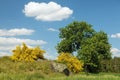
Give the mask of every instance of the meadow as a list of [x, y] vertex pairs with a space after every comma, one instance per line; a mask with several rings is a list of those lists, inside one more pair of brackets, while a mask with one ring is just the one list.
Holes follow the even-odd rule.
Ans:
[[118, 73], [104, 73], [94, 74], [90, 74], [90, 73], [87, 75], [83, 72], [77, 74], [73, 74], [73, 73], [69, 76], [67, 76], [63, 73], [61, 73], [55, 72], [51, 69], [50, 64], [52, 61], [48, 60], [42, 60], [34, 62], [14, 62], [10, 59], [7, 57], [3, 57], [1, 58], [0, 59], [0, 80], [120, 80], [120, 74]]
[[0, 80], [120, 80], [120, 75], [118, 74], [108, 73], [110, 74], [107, 73], [93, 74], [88, 75], [84, 74], [79, 73], [81, 74], [76, 74], [69, 76], [65, 76], [64, 74], [58, 73], [53, 73], [50, 75], [46, 75], [39, 73], [31, 73], [33, 74], [27, 73], [20, 73], [16, 74], [4, 73], [0, 73]]

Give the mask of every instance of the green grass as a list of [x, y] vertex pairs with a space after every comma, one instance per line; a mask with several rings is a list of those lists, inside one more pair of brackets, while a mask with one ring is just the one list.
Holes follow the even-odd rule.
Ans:
[[14, 74], [4, 73], [6, 74], [0, 73], [0, 80], [120, 80], [120, 76], [118, 75], [105, 73], [103, 74], [104, 73], [100, 74], [95, 74], [97, 75], [93, 74], [87, 75], [83, 74], [79, 74], [68, 76], [68, 77], [64, 75], [59, 73], [55, 74], [52, 73], [52, 75], [46, 75], [39, 73], [27, 74], [17, 73], [19, 74]]
[[[60, 76], [56, 75], [56, 77], [52, 78], [54, 77], [49, 78], [49, 80], [120, 80], [120, 75], [118, 74], [111, 73], [107, 73], [93, 74], [87, 75], [83, 73], [79, 73], [81, 74], [75, 74], [68, 77], [66, 76]], [[47, 80], [47, 79], [46, 78], [46, 80]]]
[[44, 75], [40, 74], [41, 73], [28, 74], [23, 74], [25, 73], [21, 74], [23, 73], [13, 74], [5, 74], [1, 73], [0, 76], [0, 80], [43, 80], [45, 78]]
[[62, 73], [57, 73], [53, 72], [50, 66], [51, 61], [47, 60], [42, 60], [34, 62], [15, 62], [11, 61], [8, 57], [2, 57], [4, 58], [0, 58], [0, 80], [120, 80], [120, 74], [118, 73], [107, 73], [91, 74], [87, 75], [84, 73], [74, 74], [69, 75], [71, 76], [66, 76]]
[[50, 63], [52, 62], [47, 60], [43, 60], [32, 62], [14, 62], [10, 59], [7, 57], [2, 57], [4, 58], [0, 58], [0, 73], [14, 73], [12, 74], [16, 73], [14, 74], [19, 73], [28, 73], [41, 72], [45, 74], [49, 74], [49, 73], [53, 72], [51, 69]]

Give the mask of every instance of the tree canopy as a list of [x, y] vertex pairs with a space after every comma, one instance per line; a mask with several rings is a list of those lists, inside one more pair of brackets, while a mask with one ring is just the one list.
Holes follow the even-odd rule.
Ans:
[[84, 61], [85, 68], [86, 66], [89, 72], [98, 72], [99, 70], [100, 65], [100, 61], [104, 59], [111, 59], [111, 55], [110, 50], [111, 46], [108, 41], [108, 37], [106, 33], [102, 31], [98, 32], [95, 31], [92, 27], [92, 25], [91, 25], [86, 22], [79, 22], [75, 21], [62, 28], [60, 28], [60, 32], [59, 36], [61, 39], [60, 43], [58, 43], [57, 47], [58, 53], [64, 52], [73, 53], [74, 51], [77, 52], [77, 56], [79, 59]]
[[78, 55], [78, 58], [84, 60], [85, 65], [86, 63], [85, 67], [86, 66], [88, 71], [91, 72], [99, 72], [100, 68], [100, 61], [103, 60], [111, 59], [110, 47], [111, 47], [108, 41], [107, 34], [102, 31], [95, 33], [92, 37], [87, 39], [82, 42], [81, 49], [79, 49], [78, 53], [77, 57]]
[[79, 22], [75, 21], [65, 27], [64, 28], [60, 28], [60, 33], [59, 37], [61, 38], [61, 42], [59, 43], [58, 43], [57, 47], [58, 53], [63, 52], [67, 52], [71, 53], [78, 50], [80, 47], [81, 43], [83, 39], [91, 37], [95, 31], [92, 29], [92, 25], [88, 24], [85, 22]]

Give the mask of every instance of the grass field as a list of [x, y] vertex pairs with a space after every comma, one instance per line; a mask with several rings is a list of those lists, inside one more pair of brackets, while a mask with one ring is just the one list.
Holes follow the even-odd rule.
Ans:
[[15, 62], [11, 61], [8, 57], [2, 57], [4, 58], [0, 58], [0, 80], [120, 80], [120, 74], [118, 73], [107, 73], [91, 74], [87, 75], [84, 73], [74, 74], [69, 75], [71, 76], [66, 76], [62, 73], [56, 73], [51, 70], [50, 65], [51, 61], [47, 60], [38, 61], [30, 63], [22, 62]]
[[120, 75], [118, 74], [109, 73], [108, 75], [108, 73], [94, 74], [87, 75], [83, 74], [79, 74], [68, 76], [68, 77], [62, 74], [57, 74], [59, 73], [54, 74], [56, 73], [53, 74], [53, 73], [50, 75], [46, 75], [38, 73], [28, 74], [27, 73], [25, 74], [20, 73], [16, 74], [4, 73], [0, 73], [0, 80], [120, 80]]

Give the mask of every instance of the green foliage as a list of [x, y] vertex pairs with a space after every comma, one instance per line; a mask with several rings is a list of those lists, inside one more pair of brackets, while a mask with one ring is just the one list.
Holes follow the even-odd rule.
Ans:
[[91, 25], [85, 22], [79, 22], [75, 21], [65, 27], [60, 29], [60, 32], [59, 37], [62, 39], [60, 43], [58, 43], [57, 47], [58, 53], [65, 52], [73, 53], [71, 52], [76, 51], [80, 48], [82, 40], [86, 38], [87, 38], [91, 37], [94, 32], [94, 30], [93, 30]]
[[62, 52], [66, 52], [64, 53], [68, 52], [70, 53], [77, 52], [77, 56], [79, 59], [84, 61], [84, 67], [87, 72], [99, 72], [100, 70], [100, 61], [106, 59], [111, 59], [111, 55], [110, 50], [111, 47], [108, 41], [108, 38], [106, 33], [102, 31], [98, 32], [97, 33], [94, 29], [93, 30], [91, 25], [85, 22], [79, 22], [75, 21], [65, 27], [60, 29], [60, 32], [59, 37], [61, 38], [61, 42], [57, 44], [57, 49], [59, 53]]
[[83, 70], [83, 62], [78, 60], [75, 56], [73, 56], [69, 53], [61, 53], [58, 57], [57, 61], [60, 62], [65, 63], [72, 72], [77, 73]]
[[101, 71], [104, 72], [109, 72], [120, 73], [120, 58], [118, 57], [116, 57], [110, 60], [102, 60], [101, 63]]
[[108, 60], [106, 59], [111, 59], [110, 47], [111, 47], [109, 43], [108, 42], [107, 34], [102, 31], [98, 32], [96, 32], [92, 37], [87, 39], [82, 42], [81, 48], [78, 53], [79, 60], [80, 59], [84, 60], [85, 65], [85, 69], [89, 72], [99, 72], [100, 70], [100, 61], [105, 59]]
[[32, 48], [28, 48], [26, 44], [24, 42], [21, 48], [21, 46], [17, 46], [15, 50], [13, 50], [13, 55], [11, 57], [12, 60], [17, 61], [34, 61], [38, 59], [44, 59], [43, 53], [45, 53], [45, 51], [40, 49], [39, 47]]

